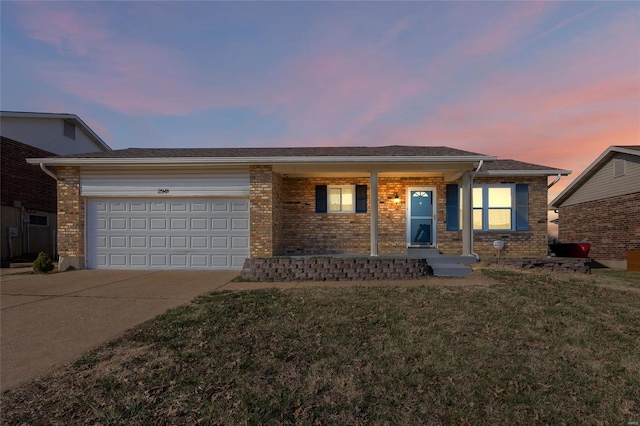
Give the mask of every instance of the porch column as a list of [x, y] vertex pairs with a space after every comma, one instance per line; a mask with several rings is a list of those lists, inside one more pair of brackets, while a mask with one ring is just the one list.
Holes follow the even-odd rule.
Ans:
[[370, 234], [371, 256], [378, 256], [378, 174], [375, 170], [370, 173]]
[[472, 213], [473, 209], [472, 192], [472, 172], [465, 172], [462, 177], [462, 197], [461, 202], [463, 207], [462, 216], [462, 256], [471, 256], [473, 251], [473, 239], [472, 235], [473, 231], [473, 217]]

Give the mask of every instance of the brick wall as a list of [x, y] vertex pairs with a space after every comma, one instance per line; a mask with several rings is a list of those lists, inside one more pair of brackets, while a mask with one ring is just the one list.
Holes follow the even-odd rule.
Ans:
[[315, 185], [369, 185], [369, 178], [284, 178], [283, 183], [283, 209], [282, 214], [283, 226], [281, 238], [281, 250], [275, 254], [282, 255], [351, 254], [370, 254], [370, 207], [367, 203], [367, 213], [315, 213]]
[[[366, 254], [370, 253], [370, 205], [367, 206], [367, 213], [337, 214], [315, 212], [315, 185], [369, 185], [369, 178], [283, 178], [282, 183], [282, 200], [283, 210], [278, 214], [283, 226], [273, 255]], [[380, 177], [379, 182], [379, 253], [383, 255], [406, 254], [406, 192], [408, 187], [436, 187], [437, 219], [436, 228], [439, 247], [445, 254], [460, 254], [462, 249], [462, 233], [458, 231], [446, 231], [446, 182], [441, 178], [421, 178], [417, 177], [399, 178]], [[500, 239], [507, 243], [501, 254], [502, 258], [542, 257], [547, 255], [547, 190], [545, 177], [531, 178], [478, 178], [475, 183], [529, 183], [529, 231], [507, 232], [474, 232], [474, 250], [483, 257], [496, 257], [493, 240]], [[400, 197], [400, 203], [394, 203], [393, 199], [396, 192]]]
[[269, 257], [274, 255], [274, 242], [273, 233], [277, 226], [274, 222], [274, 197], [273, 184], [274, 176], [271, 166], [250, 166], [250, 257], [254, 258], [265, 257]]
[[56, 213], [56, 181], [45, 173], [37, 166], [26, 163], [26, 158], [39, 158], [55, 156], [53, 153], [2, 137], [1, 142], [0, 163], [1, 177], [1, 205], [12, 206], [14, 200], [21, 201], [23, 207], [46, 212]]
[[496, 251], [493, 247], [493, 240], [501, 240], [505, 242], [505, 247], [499, 256], [509, 258], [533, 258], [546, 257], [548, 253], [548, 206], [547, 177], [493, 178], [478, 178], [473, 182], [477, 184], [492, 183], [527, 183], [529, 187], [529, 230], [513, 232], [474, 232], [474, 250], [484, 258], [496, 257]]
[[574, 242], [587, 241], [592, 244], [589, 255], [591, 258], [605, 260], [625, 260], [627, 251], [640, 250], [640, 192], [623, 196], [602, 200], [561, 207], [559, 211], [559, 242]]
[[58, 178], [59, 178], [57, 195], [58, 201], [58, 252], [61, 257], [85, 257], [85, 237], [84, 233], [85, 227], [85, 198], [80, 196], [80, 169], [76, 167], [58, 167]]

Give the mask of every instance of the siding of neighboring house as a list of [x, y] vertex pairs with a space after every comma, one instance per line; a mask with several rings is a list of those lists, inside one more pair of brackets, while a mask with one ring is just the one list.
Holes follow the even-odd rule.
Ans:
[[[1, 184], [2, 225], [0, 230], [1, 254], [3, 259], [9, 258], [9, 241], [7, 235], [7, 227], [13, 227], [18, 229], [19, 235], [11, 239], [12, 255], [18, 255], [28, 251], [33, 252], [46, 251], [53, 255], [53, 233], [56, 228], [56, 181], [41, 170], [37, 166], [26, 163], [26, 158], [39, 157], [49, 157], [55, 154], [2, 136], [1, 141], [1, 150], [0, 154]], [[48, 225], [27, 225], [24, 220], [29, 218], [29, 214], [48, 217]], [[13, 202], [18, 202], [22, 207], [15, 207]]]
[[[607, 162], [592, 176], [581, 185], [567, 200], [563, 202], [563, 206], [573, 205], [593, 201], [606, 199], [630, 194], [640, 192], [640, 156], [617, 153], [614, 157]], [[625, 172], [623, 176], [618, 177], [614, 177], [614, 166], [615, 160], [620, 160], [624, 161]]]
[[[609, 266], [625, 268], [627, 251], [640, 250], [640, 156], [619, 153], [614, 154], [587, 178], [580, 185], [568, 198], [561, 203], [558, 210], [559, 218], [559, 242], [575, 242], [586, 241], [591, 242], [590, 257]], [[617, 162], [624, 161], [624, 173], [616, 177], [613, 173]]]
[[18, 117], [2, 117], [2, 118], [2, 135], [13, 140], [17, 140], [29, 145], [60, 155], [75, 154], [82, 153], [103, 151], [104, 149], [101, 147], [85, 133], [81, 126], [75, 125], [75, 140], [64, 135], [64, 119], [60, 118], [40, 118]]

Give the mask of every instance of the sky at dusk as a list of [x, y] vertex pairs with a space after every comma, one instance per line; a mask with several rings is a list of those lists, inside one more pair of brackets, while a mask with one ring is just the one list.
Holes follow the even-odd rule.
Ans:
[[[440, 145], [573, 170], [575, 177], [610, 145], [640, 144], [640, 2], [15, 2], [1, 1], [1, 109], [12, 111], [65, 112], [77, 114], [114, 149], [133, 147], [192, 147]], [[566, 178], [549, 193], [552, 198], [571, 181]]]

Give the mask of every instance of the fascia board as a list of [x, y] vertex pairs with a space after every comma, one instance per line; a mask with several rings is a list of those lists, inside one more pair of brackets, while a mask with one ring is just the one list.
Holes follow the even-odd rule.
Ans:
[[28, 164], [36, 164], [78, 166], [101, 165], [207, 165], [223, 164], [254, 165], [299, 164], [396, 164], [400, 165], [434, 163], [453, 163], [487, 161], [494, 161], [497, 157], [481, 156], [417, 157], [413, 156], [375, 157], [370, 156], [336, 157], [314, 157], [306, 156], [304, 157], [177, 157], [153, 158], [38, 158], [27, 159]]

